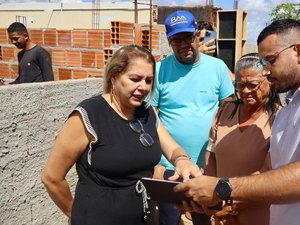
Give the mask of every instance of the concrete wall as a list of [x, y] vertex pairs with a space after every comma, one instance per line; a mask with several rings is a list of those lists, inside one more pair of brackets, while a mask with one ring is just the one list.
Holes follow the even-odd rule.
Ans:
[[[61, 127], [67, 116], [78, 103], [84, 99], [100, 93], [102, 89], [102, 78], [92, 78], [88, 79], [26, 84], [4, 86], [0, 86], [0, 169], [1, 173], [0, 180], [0, 225], [56, 225], [67, 224], [66, 218], [57, 208], [49, 197], [40, 179], [42, 170], [56, 135]], [[76, 175], [73, 167], [67, 178], [72, 184], [72, 190], [74, 190]]]

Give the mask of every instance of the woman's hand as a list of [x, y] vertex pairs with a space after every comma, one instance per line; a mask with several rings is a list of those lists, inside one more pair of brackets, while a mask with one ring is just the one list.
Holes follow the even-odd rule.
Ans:
[[199, 167], [195, 164], [188, 158], [183, 157], [179, 158], [180, 156], [176, 159], [174, 164], [175, 168], [175, 172], [173, 176], [169, 177], [169, 180], [176, 180], [180, 177], [182, 177], [183, 181], [184, 182], [190, 179], [190, 178], [197, 177], [202, 175], [202, 173]]

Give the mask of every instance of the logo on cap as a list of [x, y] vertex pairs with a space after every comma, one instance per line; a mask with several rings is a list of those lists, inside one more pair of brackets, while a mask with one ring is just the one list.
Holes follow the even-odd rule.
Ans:
[[172, 17], [171, 20], [170, 26], [172, 26], [176, 25], [180, 23], [187, 23], [188, 22], [186, 17], [184, 16], [178, 16], [176, 17]]

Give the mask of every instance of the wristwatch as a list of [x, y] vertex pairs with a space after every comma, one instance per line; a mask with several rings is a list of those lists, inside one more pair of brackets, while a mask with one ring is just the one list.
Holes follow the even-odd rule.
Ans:
[[230, 197], [231, 196], [232, 188], [231, 183], [230, 185], [229, 178], [227, 177], [221, 177], [216, 186], [215, 191], [218, 197], [222, 200], [226, 201], [227, 204], [231, 204], [232, 201]]

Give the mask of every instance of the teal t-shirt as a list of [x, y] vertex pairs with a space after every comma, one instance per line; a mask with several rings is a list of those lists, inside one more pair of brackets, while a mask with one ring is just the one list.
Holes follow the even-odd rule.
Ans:
[[[193, 162], [203, 168], [204, 156], [208, 141], [209, 132], [212, 124], [213, 118], [218, 107], [220, 101], [228, 97], [234, 93], [234, 88], [228, 72], [228, 68], [222, 60], [201, 53], [200, 61], [192, 65], [185, 65], [178, 62], [174, 55], [170, 55], [165, 59], [157, 63], [157, 74], [156, 87], [152, 104], [153, 106], [158, 107], [160, 120], [177, 143], [181, 145], [189, 154]], [[168, 169], [173, 170], [174, 168], [163, 155], [160, 162]]]

